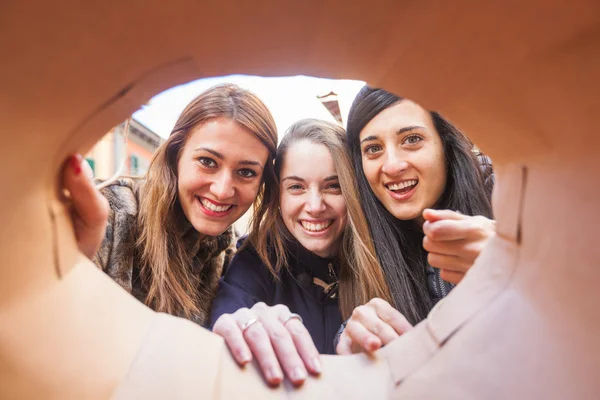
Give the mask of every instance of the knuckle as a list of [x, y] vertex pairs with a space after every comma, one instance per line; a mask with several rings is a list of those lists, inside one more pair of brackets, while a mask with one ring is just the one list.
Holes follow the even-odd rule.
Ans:
[[364, 314], [365, 312], [365, 306], [362, 305], [357, 307], [353, 310], [351, 317], [351, 321], [350, 322], [349, 320], [349, 325], [353, 318], [355, 320], [360, 320]]
[[285, 326], [288, 331], [292, 336], [297, 337], [307, 334], [308, 332], [306, 328], [300, 321], [294, 320], [289, 322], [288, 321]]
[[427, 236], [424, 236], [422, 245], [424, 249], [429, 251], [432, 243], [431, 239]]
[[258, 302], [260, 303], [256, 303], [252, 308], [252, 310], [260, 311], [260, 312], [264, 311], [268, 308], [266, 304], [263, 302]]
[[264, 333], [262, 329], [259, 329], [259, 325], [255, 324], [250, 327], [244, 332], [246, 339], [252, 342], [256, 342], [259, 341], [264, 338]]
[[278, 304], [272, 307], [272, 309], [278, 314], [283, 314], [290, 313], [290, 312], [289, 308], [285, 305], [281, 304]]
[[270, 337], [273, 342], [277, 342], [280, 343], [286, 340], [289, 336], [288, 330], [282, 327], [275, 327], [270, 330]]
[[427, 235], [426, 236], [426, 237], [434, 241], [438, 239], [441, 233], [441, 225], [439, 224], [434, 223], [430, 225]]
[[433, 253], [429, 253], [427, 257], [427, 259], [428, 263], [432, 266], [439, 266], [438, 258], [437, 254]]
[[384, 308], [387, 303], [382, 299], [377, 297], [372, 299], [367, 303], [377, 309], [379, 309]]

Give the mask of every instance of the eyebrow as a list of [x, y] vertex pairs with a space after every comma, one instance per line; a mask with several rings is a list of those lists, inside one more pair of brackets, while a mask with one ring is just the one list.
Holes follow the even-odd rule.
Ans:
[[301, 182], [305, 182], [303, 181], [305, 180], [297, 176], [288, 176], [284, 178], [280, 181], [282, 182], [286, 180], [292, 180]]
[[[416, 129], [424, 129], [424, 127], [415, 125], [416, 126], [412, 126], [404, 127], [400, 129], [395, 133], [398, 135]], [[374, 135], [371, 135], [361, 140], [360, 143], [361, 144], [368, 141], [373, 141], [378, 139], [378, 136]]]
[[[224, 155], [212, 149], [205, 147], [199, 147], [194, 150], [195, 151], [205, 151], [209, 153], [222, 160], [226, 159], [225, 158]], [[257, 166], [262, 168], [262, 164], [260, 162], [251, 160], [243, 160], [238, 163], [241, 165], [248, 165]]]
[[[295, 181], [304, 182], [304, 179], [297, 176], [288, 176], [284, 178], [280, 181], [282, 182], [286, 180], [293, 180]], [[325, 178], [324, 181], [328, 181], [337, 180], [339, 179], [337, 175], [333, 175]]]

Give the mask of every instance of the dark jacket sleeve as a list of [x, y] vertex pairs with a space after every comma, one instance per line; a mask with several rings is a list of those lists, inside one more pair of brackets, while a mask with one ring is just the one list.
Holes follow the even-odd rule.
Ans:
[[232, 313], [243, 307], [249, 308], [259, 302], [271, 303], [274, 296], [275, 286], [275, 282], [273, 277], [251, 246], [247, 246], [235, 254], [223, 278], [220, 280], [216, 296], [213, 302], [210, 315], [210, 329], [222, 314], [228, 313]]

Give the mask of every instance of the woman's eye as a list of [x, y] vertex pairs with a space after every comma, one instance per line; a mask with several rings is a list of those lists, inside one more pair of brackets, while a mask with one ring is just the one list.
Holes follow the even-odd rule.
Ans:
[[374, 154], [382, 150], [382, 146], [378, 145], [370, 145], [364, 148], [364, 153], [369, 154]]
[[328, 184], [327, 189], [334, 191], [341, 191], [341, 187], [339, 183], [333, 183], [329, 185]]
[[294, 184], [289, 186], [288, 185], [288, 190], [292, 191], [296, 191], [301, 190], [304, 188], [300, 185], [298, 184]]
[[206, 157], [200, 157], [198, 160], [203, 166], [211, 168], [216, 167], [216, 163], [213, 159]]
[[410, 145], [415, 145], [419, 143], [419, 142], [423, 140], [421, 136], [417, 135], [409, 135], [404, 139], [404, 143]]
[[254, 170], [245, 168], [246, 169], [242, 169], [238, 172], [240, 176], [241, 176], [244, 178], [251, 178], [257, 176], [257, 174]]

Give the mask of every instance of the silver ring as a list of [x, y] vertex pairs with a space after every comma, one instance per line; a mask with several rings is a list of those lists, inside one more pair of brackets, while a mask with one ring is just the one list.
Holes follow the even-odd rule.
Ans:
[[259, 321], [258, 320], [257, 318], [251, 318], [251, 319], [242, 324], [241, 328], [242, 334], [254, 324]]
[[294, 313], [291, 313], [284, 319], [283, 324], [284, 325], [288, 322], [293, 319], [296, 319], [303, 323], [303, 321], [302, 317], [298, 314]]

